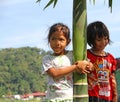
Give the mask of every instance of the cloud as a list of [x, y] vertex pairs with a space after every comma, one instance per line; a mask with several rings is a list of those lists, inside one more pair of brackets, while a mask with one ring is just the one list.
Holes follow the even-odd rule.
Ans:
[[117, 41], [113, 43], [112, 42], [111, 46], [116, 47], [120, 47], [120, 41]]
[[45, 26], [44, 26], [42, 27], [41, 27], [35, 30], [35, 28], [32, 32], [32, 30], [28, 30], [22, 31], [17, 32], [17, 34], [7, 34], [4, 38], [2, 37], [3, 38], [0, 42], [1, 43], [0, 48], [5, 48], [14, 47], [16, 48], [24, 46], [36, 46], [42, 48], [42, 47], [45, 48], [47, 44], [47, 40], [46, 37], [47, 39], [47, 34], [48, 34], [47, 30]]
[[8, 6], [11, 5], [9, 6], [14, 5], [21, 3], [24, 3], [29, 1], [31, 0], [0, 0], [0, 6]]
[[119, 54], [120, 50], [120, 41], [117, 41], [113, 43], [112, 44], [107, 46], [105, 50], [108, 52], [109, 52], [115, 56], [113, 57], [117, 57], [115, 58], [120, 57], [120, 52]]

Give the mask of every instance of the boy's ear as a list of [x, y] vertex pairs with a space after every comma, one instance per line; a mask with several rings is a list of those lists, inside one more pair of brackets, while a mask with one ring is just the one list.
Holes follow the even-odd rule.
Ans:
[[67, 46], [71, 41], [71, 39], [69, 39], [67, 43]]

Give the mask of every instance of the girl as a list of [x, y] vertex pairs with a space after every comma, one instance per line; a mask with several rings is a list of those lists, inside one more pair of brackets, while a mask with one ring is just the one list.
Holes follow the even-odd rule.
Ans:
[[53, 25], [50, 28], [48, 36], [48, 43], [50, 43], [50, 46], [53, 51], [53, 53], [51, 54], [49, 54], [43, 57], [42, 62], [43, 74], [47, 74], [47, 87], [46, 102], [72, 102], [73, 92], [73, 84], [72, 73], [76, 70], [79, 72], [88, 73], [90, 72], [86, 70], [89, 69], [91, 69], [92, 66], [90, 62], [84, 61], [78, 61], [77, 63], [73, 64], [73, 56], [71, 51], [68, 51], [65, 49], [66, 47], [70, 42], [71, 41], [70, 36], [70, 32], [69, 28], [65, 25], [61, 23], [57, 23]]
[[88, 75], [88, 86], [89, 84], [88, 92], [90, 97], [89, 98], [89, 102], [118, 102], [117, 99], [117, 93], [116, 84], [115, 75], [114, 73], [116, 69], [116, 61], [114, 57], [109, 53], [104, 51], [105, 47], [109, 44], [110, 44], [110, 41], [109, 32], [107, 28], [104, 23], [100, 22], [99, 20], [88, 25], [87, 30], [87, 42], [91, 49], [88, 49], [87, 54], [88, 59], [93, 63], [93, 71], [89, 74]]

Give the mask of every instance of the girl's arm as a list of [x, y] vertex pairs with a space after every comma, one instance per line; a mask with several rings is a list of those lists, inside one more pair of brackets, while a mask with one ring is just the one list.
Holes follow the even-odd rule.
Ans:
[[70, 66], [69, 66], [62, 68], [51, 68], [46, 72], [55, 79], [58, 78], [62, 77], [66, 75], [75, 71], [76, 70], [78, 71], [76, 72], [83, 73], [89, 73], [89, 71], [86, 71], [89, 69], [87, 68], [92, 66], [89, 66], [91, 64], [87, 61], [78, 61], [78, 62]]
[[112, 84], [113, 94], [113, 98], [112, 102], [118, 102], [118, 98], [117, 89], [117, 85], [115, 75], [113, 72], [111, 76], [112, 80]]
[[68, 74], [74, 71], [75, 69], [76, 71], [77, 66], [76, 65], [72, 65], [67, 67], [61, 68], [52, 68], [48, 69], [47, 73], [55, 79], [59, 78]]

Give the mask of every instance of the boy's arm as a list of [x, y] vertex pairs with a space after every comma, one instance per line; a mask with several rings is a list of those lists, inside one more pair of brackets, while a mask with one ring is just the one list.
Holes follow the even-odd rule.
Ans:
[[112, 84], [113, 94], [113, 98], [112, 102], [118, 102], [118, 98], [117, 89], [117, 85], [115, 75], [113, 72], [111, 76], [112, 80]]

